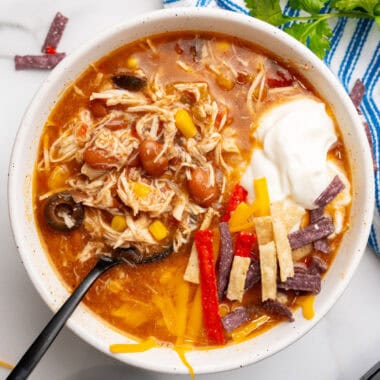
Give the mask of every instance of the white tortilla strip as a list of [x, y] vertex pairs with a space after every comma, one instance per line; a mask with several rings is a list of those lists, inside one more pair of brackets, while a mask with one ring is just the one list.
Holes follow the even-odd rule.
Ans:
[[260, 217], [254, 218], [254, 221], [256, 232], [258, 243], [260, 245], [264, 245], [272, 241], [273, 241], [273, 235], [272, 218], [269, 216], [263, 216], [265, 217]]
[[293, 263], [292, 252], [291, 247], [289, 242], [287, 229], [279, 212], [279, 208], [277, 207], [276, 203], [271, 205], [272, 224], [273, 228], [274, 239], [276, 247], [278, 260], [280, 269], [280, 277], [282, 282], [286, 281], [288, 277], [294, 277], [294, 268]]
[[251, 261], [252, 260], [248, 257], [234, 256], [233, 262], [230, 274], [229, 282], [227, 290], [227, 298], [232, 301], [237, 300], [241, 302], [243, 298], [245, 286], [246, 277]]
[[[187, 266], [183, 277], [185, 281], [187, 281], [195, 284], [199, 284], [200, 282], [199, 266], [198, 255], [195, 244], [193, 243]], [[218, 214], [212, 207], [206, 213], [199, 230], [208, 229], [211, 224], [213, 217]]]
[[275, 300], [277, 291], [276, 279], [277, 275], [277, 267], [276, 250], [275, 243], [272, 241], [264, 245], [259, 245], [260, 261], [261, 277], [262, 297], [262, 301], [269, 299]]
[[282, 220], [286, 227], [288, 234], [292, 229], [292, 228], [300, 223], [302, 219], [306, 212], [303, 208], [290, 199], [285, 199], [287, 200], [275, 202], [271, 204], [271, 214], [275, 213]]
[[313, 250], [313, 246], [312, 244], [308, 244], [304, 246], [303, 246], [292, 251], [292, 255], [293, 261], [294, 262], [298, 261], [309, 255], [312, 251]]

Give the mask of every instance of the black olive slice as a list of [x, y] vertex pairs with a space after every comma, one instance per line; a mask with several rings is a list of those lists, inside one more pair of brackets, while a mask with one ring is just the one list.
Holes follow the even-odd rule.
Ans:
[[143, 89], [146, 86], [147, 80], [144, 78], [126, 74], [121, 74], [117, 75], [112, 76], [112, 82], [113, 80], [114, 84], [121, 88], [131, 91], [139, 91]]
[[173, 246], [170, 246], [162, 251], [154, 253], [149, 255], [145, 255], [134, 247], [125, 248], [121, 247], [116, 249], [113, 254], [120, 259], [128, 263], [133, 264], [137, 264], [135, 265], [142, 264], [151, 263], [163, 260], [170, 255], [173, 251]]
[[66, 192], [60, 192], [62, 193], [57, 193], [49, 197], [45, 205], [44, 210], [44, 216], [46, 221], [49, 226], [55, 230], [59, 231], [64, 232], [72, 231], [80, 226], [83, 220], [84, 216], [84, 208], [82, 204], [75, 202], [70, 193]]

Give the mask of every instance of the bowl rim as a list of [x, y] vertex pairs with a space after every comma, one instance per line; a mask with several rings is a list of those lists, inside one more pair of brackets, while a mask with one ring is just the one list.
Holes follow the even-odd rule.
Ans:
[[[29, 251], [16, 217], [17, 209], [21, 206], [14, 190], [17, 185], [18, 171], [18, 159], [22, 156], [24, 146], [19, 142], [24, 142], [29, 121], [50, 87], [64, 72], [68, 68], [82, 57], [87, 56], [91, 51], [122, 30], [127, 30], [142, 23], [157, 22], [169, 17], [200, 17], [228, 21], [228, 20], [259, 28], [265, 33], [276, 39], [280, 39], [286, 45], [291, 45], [325, 77], [333, 84], [339, 94], [340, 98], [355, 125], [360, 125], [361, 121], [350, 99], [341, 84], [328, 67], [307, 48], [284, 32], [264, 22], [242, 14], [214, 8], [201, 8], [183, 7], [157, 10], [135, 17], [131, 20], [114, 25], [90, 40], [65, 58], [49, 75], [44, 81], [25, 112], [18, 130], [14, 143], [9, 166], [8, 183], [8, 201], [9, 213], [13, 235], [22, 261], [30, 279], [40, 295], [52, 311], [57, 311], [53, 300], [46, 295], [42, 283], [35, 278], [25, 259]], [[196, 374], [220, 372], [237, 368], [251, 364], [266, 358], [280, 351], [296, 341], [312, 329], [324, 316], [328, 312], [343, 293], [351, 279], [363, 255], [370, 229], [369, 221], [362, 229], [362, 234], [357, 237], [359, 253], [353, 256], [351, 264], [345, 274], [344, 279], [337, 285], [336, 290], [321, 306], [318, 313], [310, 323], [297, 335], [288, 334], [292, 339], [284, 339], [274, 347], [270, 348], [257, 359], [249, 360], [239, 357], [227, 362], [222, 362], [215, 366], [204, 366], [199, 370], [195, 369]], [[102, 346], [79, 325], [69, 318], [67, 325], [79, 337], [97, 349], [114, 358], [131, 365], [145, 369], [167, 373], [188, 373], [185, 367], [174, 370], [172, 366], [143, 361], [131, 355], [114, 356], [106, 347]], [[373, 173], [368, 164], [372, 161], [368, 144], [364, 143], [364, 131], [359, 132], [363, 137], [358, 143], [363, 151], [366, 172], [364, 186], [368, 195], [366, 205], [368, 220], [372, 217], [374, 205], [374, 188]]]

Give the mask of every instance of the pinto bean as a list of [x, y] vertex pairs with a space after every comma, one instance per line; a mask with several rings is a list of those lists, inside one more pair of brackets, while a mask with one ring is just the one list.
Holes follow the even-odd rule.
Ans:
[[191, 173], [191, 180], [188, 180], [187, 184], [190, 195], [197, 204], [204, 207], [208, 207], [217, 199], [219, 195], [219, 191], [218, 187], [214, 184], [210, 186], [209, 182], [210, 178], [209, 170], [202, 168], [194, 168]]
[[108, 170], [109, 169], [116, 164], [117, 164], [118, 160], [114, 157], [108, 156], [106, 151], [102, 149], [96, 148], [88, 148], [84, 151], [83, 156], [83, 158], [86, 163], [90, 166], [96, 169], [104, 170]]
[[91, 102], [90, 100], [89, 106], [90, 110], [94, 117], [105, 117], [107, 114], [107, 109], [103, 101], [99, 100], [92, 100]]
[[166, 171], [168, 167], [168, 158], [164, 155], [160, 156], [157, 160], [158, 155], [162, 152], [163, 144], [160, 143], [153, 140], [144, 140], [140, 145], [139, 151], [140, 155], [140, 160], [146, 172], [150, 175], [154, 177], [158, 177]]

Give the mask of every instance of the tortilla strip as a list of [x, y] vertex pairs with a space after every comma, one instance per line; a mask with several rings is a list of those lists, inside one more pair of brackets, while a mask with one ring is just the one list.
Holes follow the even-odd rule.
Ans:
[[274, 240], [276, 245], [277, 255], [278, 260], [280, 269], [280, 275], [281, 281], [285, 281], [289, 277], [294, 277], [294, 271], [292, 254], [290, 244], [287, 235], [288, 235], [286, 227], [282, 220], [281, 215], [277, 212], [279, 208], [277, 207], [276, 202], [271, 205], [272, 222], [273, 228]]
[[273, 202], [271, 205], [271, 214], [275, 213], [282, 220], [286, 227], [288, 233], [296, 224], [300, 222], [302, 218], [305, 214], [305, 210], [299, 206], [293, 201], [289, 199], [287, 199], [284, 201]]
[[293, 252], [292, 253], [293, 261], [295, 262], [300, 260], [307, 256], [311, 253], [313, 249], [313, 245], [311, 243], [291, 251]]
[[277, 286], [276, 282], [277, 272], [277, 264], [275, 243], [272, 241], [264, 245], [259, 245], [260, 260], [261, 274], [262, 296], [262, 301], [269, 299], [275, 300], [276, 298]]
[[[200, 282], [199, 266], [197, 250], [196, 249], [195, 244], [193, 244], [191, 250], [187, 266], [183, 277], [185, 281], [191, 282], [197, 284], [201, 283]], [[213, 208], [209, 208], [205, 215], [199, 230], [207, 229], [210, 225], [214, 216], [218, 214]]]
[[227, 290], [227, 298], [232, 301], [237, 300], [241, 302], [243, 298], [245, 287], [246, 276], [250, 265], [251, 259], [248, 257], [234, 256], [232, 267], [230, 274], [229, 282]]
[[254, 221], [256, 232], [258, 243], [260, 245], [264, 245], [268, 243], [273, 241], [273, 235], [272, 218], [269, 216], [263, 216], [265, 217], [260, 217], [254, 218]]

